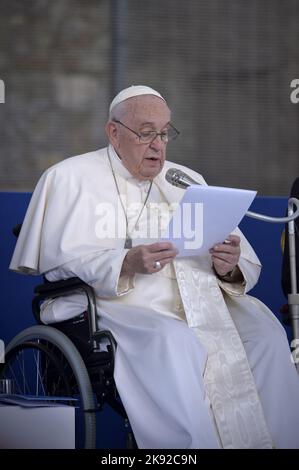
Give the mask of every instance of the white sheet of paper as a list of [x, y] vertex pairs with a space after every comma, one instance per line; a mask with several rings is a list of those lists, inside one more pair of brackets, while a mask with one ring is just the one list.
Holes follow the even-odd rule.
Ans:
[[256, 191], [223, 187], [193, 185], [188, 187], [178, 207], [173, 216], [165, 233], [161, 239], [170, 241], [178, 248], [180, 257], [206, 254], [211, 247], [217, 243], [223, 242], [233, 231], [239, 224], [252, 202], [256, 195]]

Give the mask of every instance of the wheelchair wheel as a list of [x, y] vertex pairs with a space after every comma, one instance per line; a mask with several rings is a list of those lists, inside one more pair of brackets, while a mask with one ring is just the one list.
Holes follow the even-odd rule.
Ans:
[[68, 337], [54, 328], [47, 326], [40, 325], [28, 328], [18, 334], [6, 347], [5, 363], [1, 364], [0, 377], [10, 379], [13, 385], [14, 393], [29, 396], [43, 396], [43, 401], [47, 396], [53, 404], [53, 397], [59, 401], [59, 397], [69, 397], [67, 404], [75, 406], [76, 428], [76, 448], [95, 448], [96, 436], [95, 399], [87, 370], [80, 354]]

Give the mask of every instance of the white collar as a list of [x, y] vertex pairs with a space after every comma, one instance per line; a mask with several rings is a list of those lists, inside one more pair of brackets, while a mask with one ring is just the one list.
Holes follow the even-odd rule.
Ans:
[[141, 188], [149, 185], [149, 180], [139, 180], [132, 175], [127, 168], [123, 165], [122, 161], [118, 155], [114, 148], [110, 143], [109, 146], [109, 154], [111, 158], [111, 163], [113, 167], [114, 172], [133, 184], [138, 186]]

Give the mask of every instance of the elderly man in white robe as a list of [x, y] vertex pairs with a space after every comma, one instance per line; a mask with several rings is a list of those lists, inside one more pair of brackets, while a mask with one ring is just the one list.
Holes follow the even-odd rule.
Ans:
[[[27, 212], [10, 267], [15, 271], [45, 275], [50, 282], [77, 276], [93, 287], [96, 295], [100, 327], [110, 329], [117, 342], [114, 376], [119, 393], [126, 410], [139, 448], [234, 448], [299, 448], [299, 379], [291, 357], [285, 333], [279, 322], [263, 303], [246, 294], [257, 282], [260, 272], [260, 263], [252, 248], [238, 229], [228, 237], [230, 243], [219, 243], [205, 256], [177, 257], [177, 249], [169, 242], [140, 243], [140, 237], [149, 238], [149, 224], [156, 223], [159, 230], [171, 214], [170, 207], [182, 198], [184, 191], [169, 184], [164, 177], [169, 167], [180, 168], [200, 184], [205, 184], [202, 176], [180, 165], [165, 161], [167, 143], [176, 133], [166, 101], [157, 91], [145, 86], [133, 86], [120, 92], [111, 103], [109, 119], [106, 128], [109, 144], [107, 148], [67, 159], [53, 166], [43, 174], [35, 190]], [[42, 307], [42, 320], [48, 324], [65, 320], [81, 314], [87, 307], [84, 294], [76, 293], [67, 297], [46, 301]], [[101, 236], [104, 218], [110, 228], [117, 226], [113, 236]]]

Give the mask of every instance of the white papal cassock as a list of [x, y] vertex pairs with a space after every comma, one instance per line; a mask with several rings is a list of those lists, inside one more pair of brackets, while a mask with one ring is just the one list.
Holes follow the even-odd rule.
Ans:
[[[115, 365], [115, 380], [138, 444], [139, 448], [299, 448], [299, 379], [291, 359], [285, 332], [275, 317], [264, 304], [246, 294], [256, 283], [260, 272], [259, 260], [243, 235], [236, 229], [241, 238], [241, 257], [238, 265], [244, 277], [244, 283], [228, 283], [217, 278], [211, 266], [210, 256], [178, 259], [153, 275], [137, 274], [131, 278], [119, 275], [127, 250], [123, 248], [124, 239], [99, 235], [114, 226], [107, 219], [107, 214], [117, 214], [118, 229], [124, 236], [126, 223], [115, 185], [106, 149], [64, 160], [46, 171], [39, 181], [28, 209], [10, 267], [16, 271], [34, 274], [45, 273], [50, 281], [77, 276], [95, 288], [99, 316], [99, 326], [111, 330], [118, 344]], [[182, 166], [166, 162], [162, 171], [156, 178], [138, 224], [134, 227], [139, 211], [131, 210], [134, 204], [144, 202], [150, 183], [136, 181], [125, 168], [111, 147], [112, 163], [129, 222], [129, 231], [134, 229], [133, 237], [147, 236], [148, 220], [160, 222], [168, 218], [167, 207], [181, 199], [184, 190], [172, 186], [165, 181], [165, 173], [170, 166], [180, 168], [200, 183], [205, 183], [200, 175]], [[46, 302], [41, 309], [44, 323], [52, 323], [76, 316], [86, 308], [85, 295], [79, 293]]]

